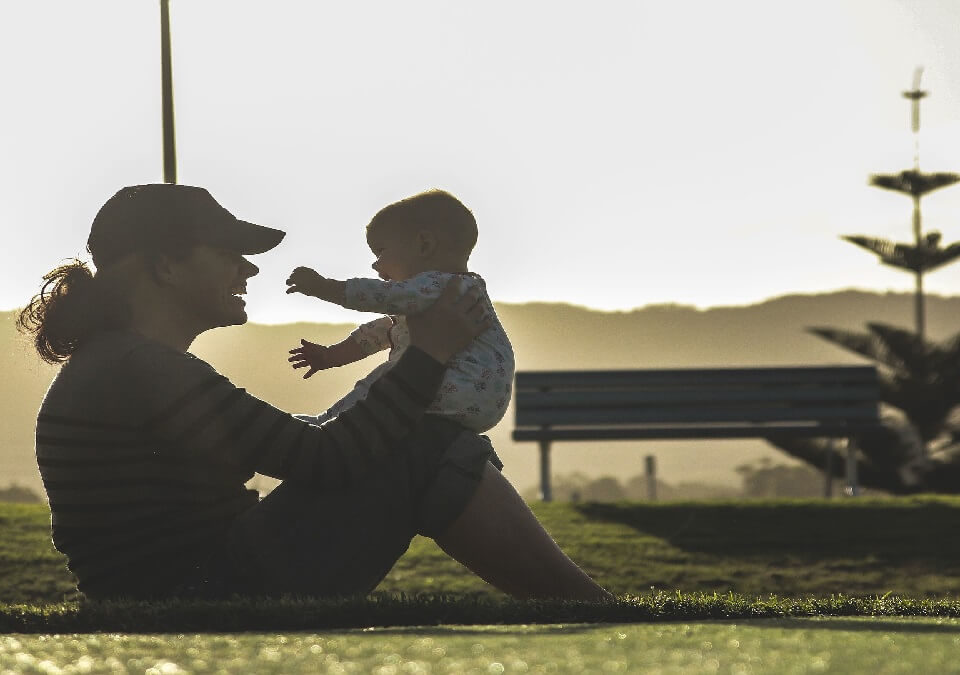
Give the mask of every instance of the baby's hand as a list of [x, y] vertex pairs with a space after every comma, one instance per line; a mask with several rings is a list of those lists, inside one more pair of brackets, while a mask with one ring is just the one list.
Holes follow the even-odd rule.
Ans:
[[301, 346], [290, 351], [291, 357], [287, 360], [292, 363], [292, 368], [297, 369], [307, 367], [308, 371], [303, 375], [303, 379], [307, 379], [320, 370], [326, 369], [336, 366], [327, 357], [328, 347], [314, 343], [301, 339]]
[[320, 295], [323, 284], [326, 279], [314, 270], [306, 267], [296, 267], [286, 281], [288, 287], [285, 293], [300, 293], [316, 297]]

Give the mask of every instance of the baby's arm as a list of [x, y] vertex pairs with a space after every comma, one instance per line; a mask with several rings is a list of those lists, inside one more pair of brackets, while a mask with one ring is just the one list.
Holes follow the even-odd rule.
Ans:
[[390, 346], [388, 333], [393, 321], [388, 316], [362, 325], [341, 342], [328, 346], [320, 345], [301, 339], [301, 346], [290, 351], [291, 356], [288, 360], [294, 369], [309, 367], [303, 378], [307, 379], [320, 370], [346, 365], [361, 360], [367, 356]]
[[355, 310], [397, 315], [416, 314], [433, 304], [448, 283], [458, 283], [461, 277], [451, 273], [432, 271], [425, 272], [403, 281], [382, 281], [377, 279], [357, 278], [346, 280], [343, 289], [343, 306]]
[[344, 294], [345, 282], [324, 277], [311, 268], [303, 267], [297, 267], [286, 281], [288, 287], [285, 293], [300, 293], [325, 300], [344, 307]]
[[318, 371], [345, 365], [359, 360], [367, 356], [356, 342], [349, 338], [333, 345], [325, 346], [301, 339], [301, 346], [290, 350], [291, 355], [288, 360], [294, 369], [308, 367], [308, 371], [303, 376], [304, 380], [310, 377]]

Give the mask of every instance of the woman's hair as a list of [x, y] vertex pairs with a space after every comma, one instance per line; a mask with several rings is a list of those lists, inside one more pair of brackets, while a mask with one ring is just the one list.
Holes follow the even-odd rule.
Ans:
[[41, 359], [51, 364], [66, 361], [87, 338], [100, 332], [125, 326], [129, 319], [129, 309], [117, 287], [99, 274], [95, 276], [87, 264], [76, 258], [44, 275], [42, 289], [17, 316], [17, 327], [23, 333], [32, 336], [35, 347]]
[[158, 261], [164, 257], [175, 260], [184, 260], [192, 251], [196, 244], [185, 237], [169, 236], [149, 247], [120, 257], [92, 271], [87, 263], [75, 258], [45, 274], [41, 290], [17, 316], [17, 326], [20, 332], [31, 336], [40, 358], [51, 364], [65, 362], [86, 339], [104, 331], [127, 328], [131, 321], [129, 295], [133, 271], [146, 269], [150, 274], [155, 274]]

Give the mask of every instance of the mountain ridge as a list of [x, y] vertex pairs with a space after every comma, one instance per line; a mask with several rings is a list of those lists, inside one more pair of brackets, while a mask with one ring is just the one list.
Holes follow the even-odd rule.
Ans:
[[[518, 369], [569, 369], [852, 364], [866, 361], [803, 330], [811, 326], [828, 326], [861, 331], [869, 320], [912, 328], [914, 294], [846, 289], [830, 293], [783, 295], [756, 304], [705, 308], [665, 303], [621, 311], [607, 311], [555, 302], [494, 303], [515, 348]], [[290, 369], [286, 352], [304, 338], [325, 344], [341, 340], [354, 325], [300, 322], [285, 324], [250, 324], [208, 332], [198, 339], [190, 351], [207, 360], [238, 385], [278, 407], [293, 412], [317, 412], [329, 406], [382, 359], [382, 355], [342, 368], [322, 372], [305, 381]], [[736, 465], [764, 457], [788, 463], [786, 456], [760, 441], [661, 441], [637, 443], [555, 443], [552, 464], [555, 475], [579, 471], [593, 477], [613, 475], [624, 479], [641, 471], [643, 454], [657, 455], [661, 479], [672, 483], [690, 481], [737, 485]], [[0, 488], [11, 481], [37, 490], [41, 489], [32, 450], [35, 413], [57, 368], [40, 362], [27, 339], [15, 332], [15, 311], [0, 312], [0, 367], [5, 376], [0, 396], [7, 414], [0, 417]], [[513, 410], [489, 434], [505, 462], [505, 473], [523, 490], [537, 481], [537, 453], [535, 444], [515, 444], [510, 438]], [[960, 333], [960, 296], [929, 295], [926, 299], [929, 337], [939, 341]]]

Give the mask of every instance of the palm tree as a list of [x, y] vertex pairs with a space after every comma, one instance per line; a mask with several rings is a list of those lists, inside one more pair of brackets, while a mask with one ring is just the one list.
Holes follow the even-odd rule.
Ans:
[[[867, 334], [817, 326], [807, 330], [878, 364], [883, 405], [880, 430], [860, 437], [857, 452], [853, 457], [861, 484], [897, 493], [932, 491], [960, 493], [960, 413], [960, 357], [960, 334], [941, 346], [925, 340], [923, 274], [960, 258], [960, 241], [942, 248], [940, 232], [922, 233], [921, 198], [929, 193], [960, 182], [960, 173], [920, 171], [919, 155], [920, 102], [928, 93], [919, 88], [923, 68], [915, 69], [913, 89], [902, 94], [911, 101], [911, 125], [914, 136], [914, 168], [894, 174], [871, 174], [871, 185], [901, 193], [913, 199], [913, 245], [862, 235], [848, 235], [841, 238], [877, 255], [882, 263], [916, 275], [915, 332], [879, 323], [869, 323]], [[832, 442], [821, 439], [769, 439], [783, 451], [838, 477], [845, 462]]]
[[880, 368], [879, 376], [882, 401], [902, 411], [925, 444], [934, 440], [942, 431], [949, 413], [960, 404], [960, 335], [941, 345], [924, 340], [911, 331], [879, 323], [868, 323], [869, 333], [859, 333], [823, 327], [810, 327], [809, 331], [848, 350], [875, 361]]
[[[850, 351], [873, 360], [879, 367], [881, 399], [884, 404], [881, 429], [860, 438], [857, 460], [858, 478], [864, 485], [899, 494], [926, 491], [960, 493], [960, 415], [960, 334], [942, 344], [934, 344], [905, 329], [878, 323], [869, 323], [867, 334], [826, 327], [812, 327], [809, 331]], [[810, 464], [838, 475], [844, 461], [832, 443], [822, 439], [774, 439], [770, 441], [782, 450]]]
[[914, 273], [916, 282], [915, 317], [917, 334], [923, 338], [925, 331], [925, 320], [923, 278], [924, 273], [954, 260], [960, 255], [960, 242], [941, 249], [939, 244], [941, 236], [939, 232], [930, 232], [924, 235], [922, 231], [921, 200], [923, 196], [937, 189], [953, 185], [960, 181], [960, 174], [945, 172], [924, 173], [917, 167], [895, 174], [875, 174], [870, 177], [870, 184], [910, 196], [913, 202], [913, 221], [914, 244], [895, 243], [888, 240], [860, 235], [848, 235], [841, 238], [879, 255], [882, 263]]
[[960, 242], [955, 242], [946, 247], [940, 247], [941, 234], [936, 231], [930, 231], [924, 237], [920, 245], [895, 243], [885, 239], [868, 237], [861, 235], [847, 235], [840, 237], [845, 240], [877, 254], [883, 264], [920, 273], [931, 271], [960, 257]]
[[902, 93], [904, 97], [911, 101], [911, 126], [914, 137], [914, 168], [894, 174], [872, 174], [869, 180], [871, 185], [910, 196], [913, 204], [912, 223], [914, 241], [913, 245], [896, 243], [887, 240], [859, 235], [842, 236], [843, 239], [877, 254], [883, 263], [913, 273], [915, 277], [915, 322], [917, 335], [923, 340], [925, 333], [925, 316], [923, 282], [924, 273], [960, 257], [960, 243], [955, 243], [944, 249], [939, 247], [940, 232], [931, 232], [925, 235], [922, 231], [921, 198], [934, 191], [960, 182], [960, 174], [949, 172], [924, 172], [920, 170], [919, 154], [920, 102], [929, 93], [919, 88], [923, 67], [918, 67], [914, 74], [913, 89]]

